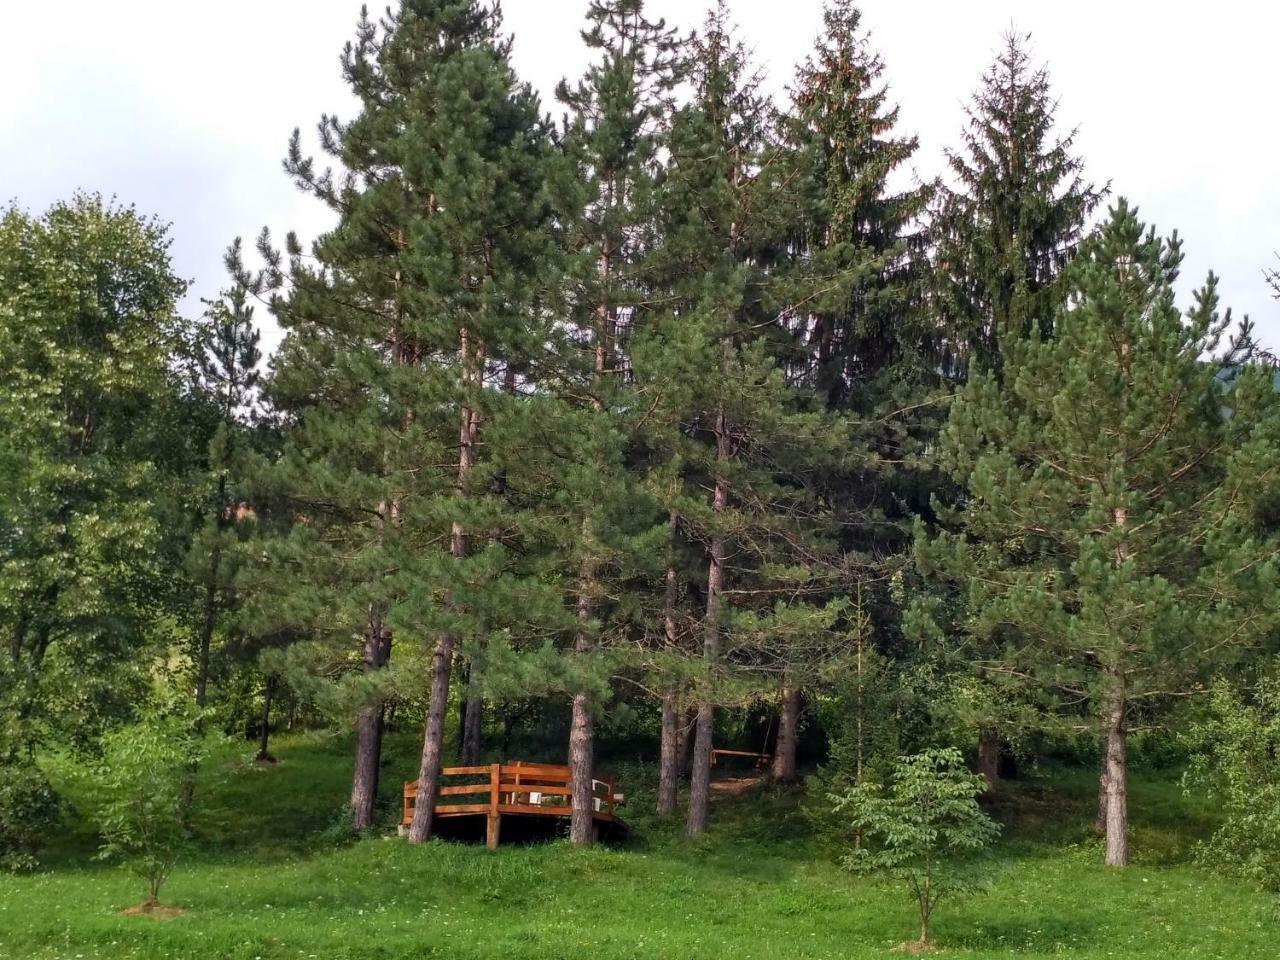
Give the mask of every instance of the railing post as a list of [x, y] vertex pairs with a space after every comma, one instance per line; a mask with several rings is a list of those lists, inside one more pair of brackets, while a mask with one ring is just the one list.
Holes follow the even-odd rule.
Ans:
[[490, 805], [486, 823], [486, 846], [490, 849], [496, 849], [499, 842], [501, 817], [498, 810], [499, 806], [499, 788], [501, 772], [501, 766], [498, 762], [490, 765]]

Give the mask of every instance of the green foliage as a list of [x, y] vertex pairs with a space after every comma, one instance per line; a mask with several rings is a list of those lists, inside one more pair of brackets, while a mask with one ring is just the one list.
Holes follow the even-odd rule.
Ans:
[[0, 870], [28, 869], [35, 866], [35, 853], [57, 827], [59, 808], [58, 798], [41, 769], [31, 765], [5, 763], [0, 760]]
[[1187, 738], [1196, 751], [1188, 778], [1191, 783], [1207, 788], [1222, 813], [1222, 822], [1198, 852], [1198, 860], [1209, 869], [1246, 878], [1272, 891], [1280, 891], [1280, 672], [1273, 671], [1248, 688], [1238, 690], [1222, 679], [1213, 685], [1205, 714], [1192, 725]]
[[830, 797], [838, 810], [847, 814], [862, 840], [845, 859], [846, 865], [859, 872], [882, 873], [904, 882], [918, 903], [921, 943], [929, 943], [929, 923], [934, 908], [945, 897], [978, 888], [981, 875], [975, 870], [971, 859], [994, 839], [1000, 829], [978, 806], [975, 798], [984, 788], [982, 778], [968, 771], [958, 750], [940, 749], [902, 757], [894, 766], [886, 786], [870, 781], [857, 784], [843, 794]]
[[156, 905], [163, 883], [167, 880], [188, 843], [184, 819], [184, 784], [204, 750], [197, 732], [194, 714], [178, 711], [148, 713], [136, 723], [115, 729], [103, 737], [102, 756], [92, 775], [94, 818], [104, 840], [100, 853], [103, 858], [120, 857], [146, 884], [146, 905]]
[[185, 474], [202, 455], [206, 434], [202, 406], [186, 390], [181, 369], [190, 347], [175, 305], [185, 286], [171, 271], [166, 227], [135, 210], [82, 194], [34, 218], [13, 207], [0, 214], [0, 366], [7, 378], [0, 403], [0, 622], [8, 655], [0, 659], [0, 757], [12, 763], [52, 737], [63, 737], [85, 746], [101, 728], [128, 714], [144, 683], [142, 649], [165, 638], [175, 594], [171, 568], [183, 546]]
[[952, 184], [942, 191], [935, 221], [940, 290], [937, 304], [947, 318], [955, 351], [945, 364], [952, 375], [963, 378], [970, 360], [987, 369], [999, 368], [1002, 343], [1024, 337], [1034, 328], [1047, 337], [1061, 296], [1055, 282], [1083, 236], [1088, 217], [1105, 193], [1083, 179], [1084, 160], [1073, 152], [1074, 130], [1061, 137], [1054, 132], [1057, 101], [1046, 70], [1032, 66], [1029, 37], [1010, 32], [968, 107], [961, 149], [946, 152]]

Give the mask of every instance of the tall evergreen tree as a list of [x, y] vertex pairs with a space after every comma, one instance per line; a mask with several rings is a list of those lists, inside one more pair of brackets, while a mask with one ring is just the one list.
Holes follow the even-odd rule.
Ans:
[[702, 834], [707, 825], [712, 739], [717, 698], [724, 695], [728, 667], [758, 669], [770, 641], [826, 629], [831, 619], [828, 609], [787, 602], [808, 591], [821, 550], [811, 488], [812, 472], [838, 443], [823, 414], [806, 411], [802, 397], [786, 378], [779, 360], [791, 338], [768, 271], [778, 247], [776, 196], [769, 177], [760, 175], [775, 158], [770, 111], [740, 43], [733, 38], [724, 3], [709, 13], [704, 30], [691, 47], [688, 69], [694, 97], [674, 118], [663, 196], [661, 264], [670, 310], [659, 313], [636, 337], [633, 357], [639, 391], [653, 397], [648, 440], [675, 468], [681, 481], [667, 505], [683, 536], [703, 550], [706, 573], [698, 588], [705, 598], [700, 621], [702, 668], [695, 693], [697, 709], [687, 830], [690, 835]]
[[802, 362], [810, 365], [813, 387], [830, 407], [875, 411], [890, 386], [883, 381], [888, 372], [902, 380], [928, 364], [923, 348], [931, 338], [926, 327], [921, 295], [927, 266], [923, 218], [932, 192], [928, 186], [903, 186], [898, 183], [918, 145], [916, 138], [897, 135], [898, 107], [890, 103], [883, 80], [884, 64], [861, 26], [861, 12], [852, 0], [832, 0], [824, 10], [824, 26], [815, 50], [799, 68], [791, 92], [792, 108], [781, 120], [788, 196], [796, 211], [791, 242], [793, 255], [805, 269], [799, 274], [816, 294], [802, 299], [797, 318], [806, 345]]
[[[919, 416], [928, 387], [936, 385], [936, 331], [925, 309], [924, 293], [928, 270], [924, 216], [933, 190], [903, 182], [917, 140], [897, 133], [898, 110], [888, 99], [883, 62], [861, 26], [861, 10], [850, 0], [833, 0], [824, 10], [824, 27], [813, 52], [799, 68], [791, 91], [792, 109], [780, 118], [783, 151], [776, 176], [789, 210], [784, 261], [778, 272], [791, 286], [787, 299], [797, 305], [789, 319], [797, 339], [793, 376], [816, 392], [822, 405], [847, 416], [848, 453], [841, 467], [822, 478], [823, 494], [834, 506], [842, 544], [860, 581], [885, 581], [883, 566], [906, 546], [904, 505], [922, 498], [909, 488], [912, 479], [901, 465], [918, 451], [927, 418]], [[774, 774], [779, 779], [793, 778], [801, 679], [843, 650], [839, 643], [806, 665], [794, 657], [784, 678]], [[901, 411], [916, 410], [915, 425]]]
[[947, 333], [952, 342], [949, 372], [962, 378], [970, 361], [998, 367], [1000, 342], [1027, 334], [1034, 324], [1047, 336], [1059, 297], [1053, 283], [1080, 241], [1089, 216], [1105, 192], [1084, 180], [1083, 160], [1073, 152], [1075, 131], [1060, 137], [1054, 133], [1057, 106], [1046, 69], [1032, 67], [1028, 36], [1010, 32], [968, 107], [961, 148], [947, 153], [951, 184], [944, 187], [934, 227], [941, 295], [939, 305], [947, 315]]
[[[1028, 36], [1010, 32], [967, 108], [968, 121], [960, 149], [948, 151], [949, 182], [941, 187], [932, 225], [936, 286], [932, 303], [941, 318], [939, 368], [947, 379], [963, 382], [973, 368], [1000, 371], [1002, 350], [1035, 332], [1047, 338], [1064, 293], [1058, 277], [1080, 243], [1088, 218], [1106, 191], [1084, 180], [1084, 161], [1074, 150], [1074, 130], [1061, 137], [1055, 132], [1057, 104], [1046, 69], [1032, 66]], [[1007, 638], [978, 635], [961, 625], [973, 623], [962, 596], [935, 579], [913, 601], [912, 621], [919, 637], [932, 636], [941, 642], [929, 645], [930, 655], [950, 663], [951, 691], [937, 707], [975, 734], [979, 767], [992, 791], [997, 786], [1000, 756], [1040, 707], [1039, 697], [1009, 676], [962, 666], [1001, 659]], [[984, 554], [987, 562], [1000, 567], [1020, 563], [1019, 554], [996, 542]], [[935, 483], [943, 514], [958, 493]], [[923, 510], [925, 517], [946, 520], [935, 511]]]
[[[979, 635], [1012, 632], [1004, 668], [1039, 671], [1076, 702], [1086, 699], [1105, 744], [1106, 864], [1128, 863], [1126, 742], [1136, 711], [1151, 716], [1160, 702], [1193, 688], [1210, 667], [1274, 629], [1277, 543], [1260, 522], [1265, 487], [1280, 465], [1275, 440], [1280, 410], [1269, 370], [1246, 368], [1224, 402], [1218, 366], [1206, 361], [1231, 319], [1219, 313], [1213, 275], [1185, 315], [1175, 306], [1172, 288], [1182, 258], [1178, 242], [1159, 239], [1122, 200], [1067, 270], [1069, 300], [1056, 316], [1053, 336], [1002, 342], [1003, 381], [986, 372], [973, 377], [956, 401], [943, 441], [950, 464], [966, 490], [963, 536], [945, 538], [925, 555], [969, 586], [969, 609]], [[993, 543], [1023, 555], [1018, 565], [990, 565], [982, 556]]]
[[[194, 539], [188, 557], [188, 566], [201, 595], [195, 660], [196, 664], [194, 700], [197, 707], [205, 707], [210, 674], [212, 642], [222, 613], [231, 605], [234, 570], [227, 564], [229, 548], [235, 538], [236, 506], [231, 476], [237, 455], [237, 438], [245, 425], [242, 419], [255, 398], [261, 358], [260, 335], [255, 324], [247, 286], [237, 282], [217, 300], [207, 302], [203, 325], [198, 328], [196, 363], [201, 385], [217, 409], [219, 421], [209, 449], [210, 490], [204, 528]], [[239, 262], [239, 239], [227, 256], [233, 265]]]
[[468, 645], [544, 607], [510, 593], [528, 582], [512, 575], [510, 543], [520, 532], [490, 481], [521, 455], [514, 432], [527, 424], [520, 395], [491, 388], [511, 369], [529, 369], [551, 339], [550, 318], [535, 306], [556, 272], [545, 185], [549, 140], [534, 94], [512, 75], [497, 9], [466, 0], [411, 0], [376, 24], [364, 16], [343, 57], [343, 72], [361, 106], [354, 120], [321, 119], [320, 142], [345, 172], [340, 179], [304, 156], [296, 132], [285, 164], [299, 185], [333, 207], [340, 222], [316, 242], [308, 259], [291, 243], [290, 293], [274, 306], [287, 331], [273, 386], [296, 419], [277, 475], [296, 501], [300, 520], [278, 554], [293, 624], [333, 643], [357, 635], [357, 759], [352, 795], [354, 827], [369, 825], [376, 793], [383, 709], [394, 678], [386, 672], [394, 629], [428, 640], [430, 685], [417, 803], [409, 839], [419, 842], [430, 834], [452, 664], [460, 638]]
[[[674, 31], [645, 17], [643, 0], [592, 0], [582, 38], [598, 59], [573, 89], [563, 80], [556, 94], [570, 111], [562, 141], [573, 181], [581, 186], [570, 197], [571, 216], [565, 230], [570, 253], [568, 301], [578, 354], [566, 371], [580, 401], [583, 428], [592, 438], [578, 447], [593, 452], [567, 489], [574, 494], [581, 518], [572, 556], [576, 559], [575, 612], [580, 624], [574, 639], [574, 651], [585, 656], [595, 646], [593, 634], [603, 628], [602, 587], [607, 558], [619, 554], [619, 545], [609, 543], [628, 530], [627, 515], [637, 513], [624, 462], [625, 398], [619, 333], [634, 321], [643, 291], [638, 281], [651, 213], [661, 125], [670, 111], [677, 44]], [[579, 845], [591, 842], [593, 831], [594, 708], [589, 689], [573, 691], [569, 751], [572, 779], [570, 840]]]

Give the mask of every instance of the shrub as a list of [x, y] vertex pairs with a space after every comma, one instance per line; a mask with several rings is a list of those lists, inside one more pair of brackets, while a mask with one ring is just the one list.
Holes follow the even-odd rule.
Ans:
[[22, 764], [0, 762], [0, 868], [8, 870], [29, 869], [35, 865], [35, 852], [48, 833], [57, 827], [58, 816], [58, 804], [56, 795], [41, 771], [34, 763]]
[[959, 751], [947, 747], [900, 758], [893, 768], [887, 787], [867, 781], [856, 785], [843, 794], [830, 797], [836, 809], [847, 815], [860, 840], [843, 862], [856, 871], [883, 874], [903, 882], [916, 901], [920, 922], [919, 948], [929, 947], [929, 924], [934, 909], [944, 897], [976, 889], [982, 878], [973, 857], [998, 834], [998, 826], [983, 813], [975, 798], [986, 788], [983, 779], [967, 770]]
[[200, 743], [191, 716], [152, 714], [135, 724], [113, 731], [104, 737], [102, 761], [94, 773], [97, 824], [104, 839], [101, 857], [119, 857], [146, 882], [147, 894], [143, 908], [155, 907], [162, 885], [171, 873], [188, 838], [183, 823], [186, 802], [184, 786], [200, 757]]
[[1222, 814], [1222, 824], [1198, 850], [1198, 860], [1212, 869], [1249, 879], [1272, 891], [1280, 891], [1280, 670], [1241, 691], [1222, 681], [1213, 685], [1206, 714], [1192, 726], [1189, 737], [1195, 751], [1188, 780], [1208, 786]]

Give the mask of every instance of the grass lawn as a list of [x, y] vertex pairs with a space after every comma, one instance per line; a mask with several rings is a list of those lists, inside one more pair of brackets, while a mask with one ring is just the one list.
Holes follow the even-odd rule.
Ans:
[[[850, 876], [820, 847], [799, 808], [802, 791], [767, 788], [716, 804], [710, 835], [695, 843], [680, 838], [678, 825], [656, 823], [647, 813], [650, 796], [636, 769], [621, 770], [631, 801], [632, 839], [624, 846], [577, 851], [561, 841], [487, 851], [481, 846], [437, 842], [414, 848], [392, 836], [345, 843], [337, 822], [349, 773], [347, 742], [315, 735], [279, 740], [277, 767], [255, 767], [230, 750], [205, 765], [198, 847], [178, 868], [161, 899], [186, 911], [172, 920], [119, 914], [142, 898], [142, 884], [119, 867], [91, 862], [93, 836], [69, 811], [67, 831], [36, 874], [0, 877], [0, 958], [22, 958], [387, 958], [418, 957], [604, 960], [608, 958], [888, 958], [892, 946], [915, 936], [913, 907], [896, 888]], [[1208, 812], [1184, 799], [1173, 775], [1139, 775], [1132, 789], [1136, 865], [1125, 871], [1107, 871], [1088, 828], [1094, 785], [1086, 771], [1045, 772], [1016, 785], [998, 811], [1007, 828], [994, 857], [991, 892], [940, 906], [932, 931], [946, 955], [959, 957], [1274, 958], [1280, 954], [1280, 923], [1273, 898], [1233, 881], [1220, 880], [1187, 863], [1190, 847], [1211, 821]], [[415, 743], [393, 740], [383, 786], [389, 800], [414, 768]], [[61, 785], [73, 806], [81, 788], [65, 780]]]

